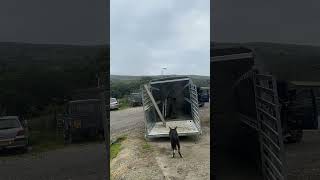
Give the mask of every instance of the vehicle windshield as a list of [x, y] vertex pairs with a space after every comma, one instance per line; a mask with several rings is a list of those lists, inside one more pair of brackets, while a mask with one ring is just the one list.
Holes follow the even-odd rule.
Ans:
[[114, 98], [110, 98], [110, 103], [114, 103], [118, 101]]
[[201, 96], [202, 95], [208, 95], [209, 94], [207, 89], [200, 89]]
[[16, 128], [20, 127], [20, 123], [19, 125], [18, 119], [14, 118], [9, 118], [11, 119], [7, 118], [9, 119], [0, 119], [0, 129], [7, 129]]

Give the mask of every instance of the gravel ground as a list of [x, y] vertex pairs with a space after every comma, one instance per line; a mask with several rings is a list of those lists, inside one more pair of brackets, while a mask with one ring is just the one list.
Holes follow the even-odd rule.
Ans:
[[105, 157], [105, 147], [103, 143], [91, 143], [81, 145], [77, 144], [61, 149], [46, 152], [35, 155], [29, 153], [21, 155], [10, 156], [1, 154], [0, 159], [0, 180], [71, 180], [98, 180], [105, 179], [104, 174], [106, 166]]
[[110, 111], [110, 131], [111, 139], [113, 139], [119, 135], [137, 130], [139, 131], [143, 131], [144, 125], [144, 119], [143, 108], [141, 107], [133, 107], [135, 108], [130, 108], [122, 110], [118, 110]]
[[303, 137], [302, 142], [298, 143], [288, 144], [285, 146], [286, 150], [287, 161], [288, 167], [288, 180], [320, 180], [320, 130], [305, 130]]
[[[205, 133], [210, 132], [209, 125], [209, 121], [202, 121], [204, 129], [204, 133], [198, 143], [195, 145], [193, 139], [185, 138], [182, 139], [182, 146], [181, 150], [184, 157], [183, 159], [177, 158], [172, 159], [170, 149], [169, 140], [164, 138], [147, 142], [151, 146], [152, 150], [148, 151], [142, 148], [146, 142], [143, 138], [144, 128], [144, 120], [142, 107], [111, 112], [111, 129], [112, 137], [116, 137], [123, 134], [129, 134], [128, 139], [123, 142], [123, 148], [117, 157], [111, 163], [111, 171], [115, 179], [209, 179], [209, 171], [210, 163], [209, 146], [210, 135]], [[316, 180], [320, 179], [320, 130], [305, 130], [303, 139], [301, 143], [285, 144], [288, 168], [288, 180]], [[209, 116], [209, 109], [207, 104], [205, 108], [200, 108], [200, 113], [202, 117], [205, 115]], [[249, 174], [237, 174], [244, 177], [249, 177], [253, 179], [261, 179], [257, 177], [251, 177]], [[239, 177], [230, 176], [226, 179], [234, 179]], [[240, 171], [244, 173], [245, 171]]]
[[[112, 137], [116, 137], [123, 134], [128, 134], [128, 138], [122, 144], [122, 149], [116, 158], [111, 161], [111, 169], [112, 179], [130, 179], [148, 180], [153, 179], [157, 180], [162, 179], [173, 179], [178, 180], [182, 179], [193, 180], [210, 179], [210, 143], [209, 112], [209, 104], [206, 104], [204, 108], [200, 108], [200, 113], [203, 129], [203, 133], [197, 142], [195, 138], [189, 137], [181, 137], [181, 153], [185, 157], [181, 158], [177, 155], [176, 158], [171, 158], [171, 153], [170, 143], [168, 138], [160, 138], [147, 141], [144, 139], [143, 112], [142, 108], [127, 109], [122, 111], [115, 111], [111, 113], [111, 126]], [[130, 122], [127, 126], [117, 122]], [[112, 124], [116, 124], [113, 128]], [[124, 117], [125, 119], [120, 119]]]

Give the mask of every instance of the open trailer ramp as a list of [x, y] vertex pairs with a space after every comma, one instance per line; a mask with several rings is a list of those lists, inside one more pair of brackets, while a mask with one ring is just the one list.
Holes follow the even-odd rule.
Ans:
[[168, 78], [164, 78], [151, 81], [147, 84], [142, 87], [143, 107], [145, 115], [145, 128], [146, 134], [144, 135], [148, 138], [157, 137], [169, 137], [169, 127], [174, 128], [176, 126], [180, 137], [181, 136], [201, 135], [201, 129], [198, 106], [198, 98], [196, 85], [193, 84], [192, 80], [188, 77], [170, 77]]

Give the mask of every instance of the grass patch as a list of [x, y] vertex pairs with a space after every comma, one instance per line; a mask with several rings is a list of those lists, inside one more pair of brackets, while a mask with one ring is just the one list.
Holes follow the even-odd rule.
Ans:
[[55, 131], [30, 131], [30, 137], [29, 142], [32, 147], [32, 152], [35, 153], [47, 151], [56, 149], [63, 148], [64, 146], [63, 136], [57, 136]]
[[145, 150], [151, 150], [151, 145], [146, 142], [142, 145], [142, 148]]
[[129, 105], [128, 98], [126, 97], [119, 99], [119, 103], [120, 101], [119, 105], [119, 109], [121, 110], [129, 108]]
[[117, 156], [121, 149], [120, 150], [121, 146], [121, 143], [115, 143], [117, 144], [112, 144], [110, 150], [110, 155], [111, 159], [113, 159]]
[[117, 156], [121, 149], [121, 145], [122, 141], [123, 141], [128, 137], [126, 136], [121, 136], [123, 137], [119, 137], [115, 142], [111, 144], [110, 149], [110, 158], [113, 159]]

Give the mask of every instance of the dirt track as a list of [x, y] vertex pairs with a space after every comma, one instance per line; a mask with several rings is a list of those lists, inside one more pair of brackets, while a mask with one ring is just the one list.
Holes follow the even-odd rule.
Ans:
[[[144, 140], [143, 113], [141, 108], [128, 109], [123, 111], [115, 111], [111, 113], [111, 132], [113, 137], [123, 134], [128, 134], [128, 139], [123, 142], [122, 149], [116, 158], [111, 161], [111, 173], [113, 179], [137, 179], [141, 180], [146, 179], [173, 179], [178, 180], [186, 179], [193, 180], [209, 179], [210, 175], [210, 143], [209, 112], [209, 106], [207, 103], [206, 106], [200, 109], [200, 114], [202, 122], [203, 132], [198, 141], [191, 137], [181, 138], [181, 152], [184, 157], [180, 158], [178, 155], [175, 159], [171, 157], [171, 152], [168, 138], [163, 138], [147, 141]], [[129, 122], [129, 127], [122, 126], [115, 123], [122, 121]], [[127, 120], [121, 120], [117, 118], [127, 117]], [[116, 126], [112, 128], [112, 124], [116, 124]], [[119, 132], [116, 131], [118, 128]]]
[[142, 130], [144, 126], [144, 121], [143, 108], [141, 107], [133, 107], [135, 108], [130, 108], [122, 110], [118, 110], [110, 111], [110, 132], [111, 138], [115, 137], [120, 134], [127, 132], [131, 132], [133, 130]]

